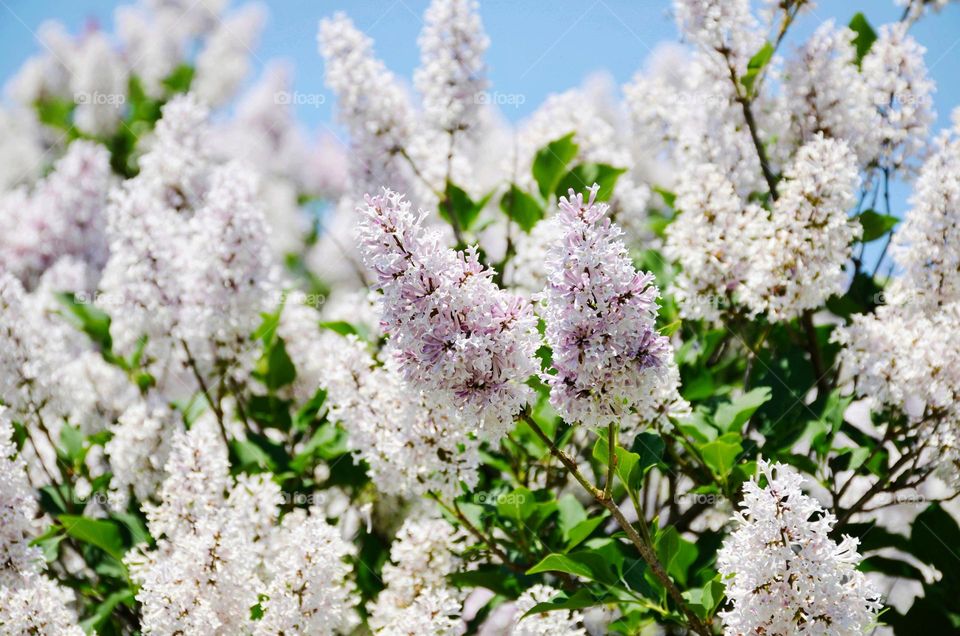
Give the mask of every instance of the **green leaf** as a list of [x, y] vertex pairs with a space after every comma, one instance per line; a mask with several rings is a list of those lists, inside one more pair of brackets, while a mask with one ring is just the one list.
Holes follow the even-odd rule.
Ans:
[[690, 589], [682, 593], [684, 597], [688, 602], [691, 608], [700, 618], [706, 619], [712, 615], [724, 597], [725, 587], [718, 574], [715, 578], [706, 583], [703, 587]]
[[739, 434], [725, 434], [717, 439], [701, 446], [699, 450], [707, 466], [721, 479], [725, 479], [736, 463], [736, 459], [743, 450], [739, 440]]
[[773, 45], [769, 42], [765, 42], [764, 46], [755, 54], [751, 58], [748, 63], [747, 71], [741, 79], [741, 83], [744, 87], [748, 95], [752, 94], [756, 80], [762, 71], [772, 58], [774, 51]]
[[540, 194], [546, 199], [552, 193], [556, 191], [558, 184], [568, 165], [577, 154], [579, 147], [573, 140], [575, 133], [571, 132], [563, 137], [549, 143], [538, 151], [534, 159], [532, 170], [533, 175], [538, 184]]
[[660, 560], [667, 572], [677, 579], [682, 585], [686, 585], [687, 571], [696, 560], [698, 549], [694, 544], [680, 536], [674, 527], [670, 526], [660, 532], [656, 538], [655, 545]]
[[631, 451], [638, 455], [639, 459], [630, 478], [632, 483], [642, 478], [651, 468], [659, 463], [663, 455], [665, 447], [665, 443], [662, 437], [655, 433], [649, 431], [645, 431], [637, 434], [631, 446]]
[[596, 550], [589, 549], [567, 554], [550, 554], [528, 570], [526, 574], [534, 574], [546, 572], [562, 572], [578, 576], [586, 579], [614, 585], [619, 580], [619, 575], [614, 571], [616, 564], [610, 562], [605, 554]]
[[328, 321], [319, 323], [319, 327], [333, 331], [343, 336], [352, 335], [359, 335], [359, 332], [355, 326], [345, 321]]
[[465, 191], [448, 180], [446, 186], [445, 195], [440, 202], [438, 209], [440, 216], [449, 223], [454, 224], [463, 231], [469, 230], [490, 198], [490, 194], [475, 202]]
[[518, 521], [522, 523], [527, 519], [535, 512], [537, 505], [534, 495], [528, 488], [520, 487], [509, 493], [503, 494], [496, 497], [496, 507], [499, 515]]
[[64, 423], [61, 428], [60, 435], [61, 449], [60, 447], [61, 455], [75, 465], [83, 460], [83, 447], [84, 438], [78, 427], [71, 426], [70, 424]]
[[856, 217], [859, 221], [863, 228], [863, 232], [861, 240], [864, 244], [878, 239], [882, 237], [889, 231], [893, 229], [899, 221], [897, 217], [890, 215], [881, 214], [869, 208]]
[[654, 187], [653, 190], [660, 195], [664, 202], [670, 209], [674, 209], [675, 205], [676, 198], [676, 194], [673, 192], [665, 189], [661, 187]]
[[503, 596], [510, 598], [518, 597], [523, 591], [517, 578], [509, 569], [502, 565], [494, 564], [484, 564], [472, 570], [454, 573], [450, 577], [451, 582], [459, 587], [483, 587]]
[[586, 588], [580, 588], [572, 596], [568, 596], [566, 592], [560, 592], [549, 601], [538, 603], [521, 617], [522, 618], [535, 614], [539, 614], [551, 611], [560, 610], [578, 610], [587, 608], [607, 602], [618, 600], [613, 597], [605, 595], [596, 595]]
[[721, 404], [714, 415], [714, 421], [721, 431], [728, 432], [739, 431], [743, 424], [764, 404], [771, 399], [771, 390], [767, 387], [758, 387], [733, 399], [729, 402]]
[[126, 550], [119, 529], [115, 522], [104, 520], [96, 520], [81, 516], [63, 514], [57, 517], [67, 534], [80, 541], [98, 547], [121, 563]]
[[572, 494], [566, 493], [557, 500], [558, 520], [558, 527], [564, 539], [568, 538], [570, 530], [583, 521], [587, 520], [588, 516], [582, 504]]
[[854, 15], [849, 24], [849, 28], [856, 33], [853, 43], [856, 49], [856, 62], [859, 67], [863, 59], [870, 49], [872, 45], [878, 38], [877, 34], [861, 11]]
[[525, 232], [529, 233], [532, 229], [544, 216], [544, 212], [539, 202], [533, 197], [512, 183], [509, 190], [500, 199], [500, 209]]
[[597, 200], [604, 201], [609, 200], [612, 195], [617, 181], [626, 170], [605, 164], [595, 163], [585, 163], [576, 166], [565, 175], [558, 183], [555, 190], [557, 196], [568, 196], [570, 190], [580, 193], [584, 192], [595, 184], [599, 185]]
[[112, 615], [117, 605], [124, 604], [133, 607], [134, 603], [134, 592], [129, 589], [123, 589], [114, 592], [96, 606], [94, 613], [80, 623], [80, 627], [87, 633], [94, 633], [102, 627]]
[[90, 302], [78, 300], [73, 293], [59, 292], [54, 295], [69, 312], [64, 316], [77, 328], [86, 333], [105, 353], [112, 350], [112, 341], [109, 330], [111, 322], [110, 318], [107, 314], [96, 307]]
[[262, 382], [269, 390], [274, 391], [292, 383], [296, 377], [296, 370], [285, 348], [285, 344], [282, 338], [277, 337], [266, 350], [258, 366], [257, 373]]
[[564, 551], [569, 551], [581, 543], [591, 535], [594, 531], [605, 519], [607, 515], [602, 515], [586, 519], [573, 527], [566, 536], [567, 541], [564, 547]]
[[172, 93], [185, 93], [189, 91], [195, 72], [194, 68], [188, 64], [180, 64], [162, 81], [163, 85]]
[[70, 131], [72, 128], [72, 117], [76, 104], [73, 100], [50, 97], [45, 97], [35, 103], [38, 118], [41, 123], [65, 131]]

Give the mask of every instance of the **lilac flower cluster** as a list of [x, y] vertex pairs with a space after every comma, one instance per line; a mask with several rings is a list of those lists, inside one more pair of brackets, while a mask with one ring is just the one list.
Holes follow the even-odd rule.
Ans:
[[403, 374], [440, 404], [453, 404], [495, 436], [512, 423], [513, 418], [533, 394], [523, 382], [539, 370], [534, 356], [539, 344], [536, 319], [529, 304], [522, 297], [503, 291], [492, 280], [493, 272], [480, 264], [475, 248], [458, 253], [442, 246], [438, 232], [423, 227], [425, 212], [414, 213], [401, 194], [386, 190], [380, 195], [366, 198], [366, 205], [358, 209], [364, 214], [359, 233], [364, 262], [376, 276], [375, 287], [382, 291], [382, 322], [398, 352]]
[[562, 240], [555, 243], [548, 252], [548, 284], [541, 298], [545, 301], [546, 339], [553, 351], [553, 366], [557, 373], [543, 376], [551, 388], [551, 403], [568, 421], [601, 426], [619, 418], [631, 409], [645, 406], [662, 380], [672, 352], [668, 339], [657, 333], [654, 324], [657, 313], [658, 288], [653, 285], [653, 274], [636, 272], [622, 239], [622, 231], [605, 217], [609, 206], [596, 202], [599, 186], [593, 185], [588, 200], [570, 190], [570, 198], [561, 198], [558, 218], [565, 230]]

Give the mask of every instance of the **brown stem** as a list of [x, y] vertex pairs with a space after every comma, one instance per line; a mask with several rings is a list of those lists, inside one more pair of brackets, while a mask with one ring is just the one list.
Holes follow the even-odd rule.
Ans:
[[219, 401], [214, 401], [190, 351], [185, 341], [181, 339], [181, 343], [187, 358], [188, 365], [197, 381], [202, 393], [213, 411], [214, 411], [225, 446], [229, 448], [229, 441], [224, 422], [223, 413], [220, 407]]
[[506, 554], [493, 540], [489, 538], [471, 522], [463, 513], [455, 500], [452, 507], [446, 504], [438, 494], [431, 492], [430, 495], [438, 504], [458, 519], [463, 526], [480, 541], [496, 556], [500, 559], [502, 563], [514, 571], [522, 573], [526, 571], [524, 567], [512, 562]]
[[617, 461], [616, 448], [616, 424], [612, 422], [608, 424], [608, 468], [606, 482], [604, 487], [603, 496], [606, 501], [612, 499], [612, 490], [615, 470]]
[[553, 455], [565, 466], [568, 471], [594, 499], [608, 510], [636, 548], [655, 576], [665, 588], [670, 596], [683, 613], [691, 629], [701, 636], [710, 636], [710, 630], [687, 606], [680, 591], [672, 581], [657, 557], [649, 541], [645, 542], [614, 501], [605, 497], [603, 492], [595, 486], [580, 472], [575, 461], [558, 448], [526, 411], [522, 411], [520, 417], [548, 447]]

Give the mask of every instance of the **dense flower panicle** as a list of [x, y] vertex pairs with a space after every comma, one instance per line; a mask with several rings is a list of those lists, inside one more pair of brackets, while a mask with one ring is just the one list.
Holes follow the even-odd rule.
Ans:
[[537, 584], [525, 590], [515, 603], [515, 621], [509, 633], [515, 636], [586, 636], [587, 632], [583, 627], [583, 616], [579, 611], [563, 610], [553, 611], [522, 617], [539, 603], [548, 602], [557, 595], [557, 590], [547, 585]]
[[39, 512], [36, 496], [27, 478], [25, 461], [17, 454], [17, 449], [12, 438], [13, 430], [9, 408], [0, 405], [0, 486], [0, 564], [0, 586], [6, 587], [11, 586], [21, 577], [38, 571], [44, 562], [40, 547], [29, 545], [38, 528], [34, 522]]
[[340, 537], [339, 530], [317, 515], [306, 517], [295, 514], [288, 514], [272, 539], [272, 548], [277, 554], [271, 581], [263, 594], [266, 599], [261, 601], [262, 616], [256, 623], [253, 630], [255, 636], [307, 635], [312, 634], [324, 635], [349, 633], [359, 620], [354, 607], [358, 602], [351, 576], [351, 565], [345, 560], [356, 553], [355, 547]]
[[451, 405], [463, 410], [464, 421], [477, 423], [485, 435], [496, 440], [530, 398], [532, 391], [523, 383], [539, 369], [535, 357], [539, 342], [533, 310], [522, 298], [499, 289], [492, 279], [493, 272], [480, 265], [475, 249], [457, 253], [442, 246], [437, 232], [423, 227], [424, 212], [414, 214], [402, 196], [386, 189], [382, 195], [366, 198], [359, 235], [365, 266], [376, 275], [375, 287], [382, 291], [382, 320], [396, 350], [406, 380], [443, 408]]
[[653, 388], [665, 379], [663, 371], [672, 352], [668, 339], [656, 332], [655, 323], [659, 291], [653, 284], [653, 275], [635, 271], [621, 237], [623, 232], [606, 218], [608, 206], [595, 200], [600, 186], [594, 185], [587, 200], [570, 190], [570, 199], [561, 197], [559, 219], [565, 230], [563, 238], [552, 245], [548, 253], [548, 284], [542, 296], [545, 302], [546, 339], [552, 350], [555, 375], [545, 374], [542, 379], [550, 386], [550, 402], [566, 420], [591, 426], [604, 425], [635, 408], [644, 408]]
[[98, 271], [107, 260], [107, 247], [104, 234], [106, 223], [105, 209], [108, 193], [115, 183], [110, 166], [110, 154], [102, 145], [79, 139], [71, 144], [65, 155], [55, 163], [53, 172], [35, 185], [32, 191], [17, 189], [0, 195], [0, 267], [18, 276], [28, 287], [32, 287], [43, 273], [63, 257], [72, 256], [87, 263]]
[[[272, 254], [269, 244], [269, 229], [256, 196], [258, 186], [255, 174], [234, 162], [212, 170], [204, 204], [190, 220], [191, 249], [194, 257], [186, 273], [185, 313], [182, 333], [189, 342], [209, 342], [208, 359], [198, 361], [211, 365], [221, 361], [235, 361], [238, 353], [249, 348], [244, 344], [261, 320], [261, 312], [273, 308], [277, 277], [272, 266]], [[197, 347], [192, 347], [194, 356], [198, 355]]]
[[85, 36], [74, 57], [70, 58], [71, 72], [70, 86], [73, 99], [77, 104], [74, 114], [74, 124], [81, 130], [92, 135], [108, 135], [118, 127], [124, 105], [128, 82], [128, 71], [118, 53], [114, 51], [106, 35], [100, 32], [95, 32]]
[[718, 568], [724, 580], [731, 608], [720, 612], [727, 635], [758, 634], [811, 634], [837, 636], [859, 636], [874, 624], [881, 605], [878, 594], [857, 567], [861, 557], [857, 552], [858, 540], [845, 535], [838, 544], [828, 536], [837, 519], [816, 501], [802, 492], [803, 477], [793, 468], [780, 464], [771, 464], [761, 459], [757, 468], [767, 483], [761, 488], [757, 476], [743, 485], [742, 511], [733, 516], [738, 529], [726, 538], [718, 554]]
[[684, 171], [677, 189], [675, 204], [679, 216], [666, 229], [667, 238], [664, 248], [665, 255], [679, 263], [682, 269], [670, 286], [683, 317], [716, 321], [728, 306], [747, 277], [752, 264], [756, 259], [757, 243], [770, 228], [766, 211], [755, 204], [745, 204], [737, 194], [732, 183], [712, 164], [703, 164]]
[[807, 42], [787, 64], [784, 81], [784, 94], [790, 114], [790, 134], [793, 146], [798, 147], [811, 141], [819, 134], [846, 141], [856, 155], [860, 165], [865, 166], [879, 156], [883, 124], [866, 79], [858, 70], [856, 63], [855, 33], [849, 28], [835, 26], [831, 19], [822, 24]]
[[441, 634], [447, 636], [463, 635], [467, 625], [459, 618], [465, 593], [451, 587], [445, 578], [462, 566], [462, 559], [455, 553], [458, 537], [446, 520], [430, 518], [408, 518], [401, 527], [390, 551], [390, 562], [383, 566], [382, 578], [386, 588], [369, 605], [370, 617], [369, 622], [374, 634], [394, 636], [414, 634]]
[[848, 211], [854, 206], [859, 180], [856, 159], [845, 142], [818, 135], [799, 150], [791, 166], [786, 170], [779, 197], [774, 204], [770, 219], [771, 227], [765, 239], [754, 248], [755, 264], [751, 269], [741, 295], [745, 302], [755, 313], [766, 311], [772, 320], [790, 320], [805, 311], [819, 308], [830, 295], [842, 293], [847, 279], [843, 267], [852, 255], [852, 242], [861, 235], [862, 228], [857, 220], [848, 218]]
[[199, 99], [212, 106], [219, 106], [231, 98], [250, 69], [250, 52], [256, 45], [265, 17], [263, 9], [257, 5], [250, 4], [244, 7], [234, 15], [229, 16], [218, 23], [196, 60], [196, 73], [191, 87]]
[[424, 122], [438, 130], [448, 133], [475, 133], [478, 122], [478, 115], [487, 85], [483, 55], [490, 42], [483, 30], [476, 0], [434, 0], [424, 15], [425, 26], [418, 41], [421, 51], [421, 65], [414, 75], [414, 84], [421, 96]]
[[183, 429], [183, 424], [178, 414], [166, 405], [137, 401], [119, 416], [115, 425], [111, 426], [112, 436], [105, 446], [112, 474], [110, 487], [117, 495], [116, 504], [124, 509], [131, 490], [139, 501], [147, 501], [158, 489], [164, 479], [164, 467], [170, 454], [171, 444], [177, 433]]
[[921, 168], [911, 200], [912, 208], [907, 213], [901, 226], [894, 235], [892, 250], [896, 262], [903, 270], [903, 275], [896, 280], [890, 294], [895, 303], [912, 305], [925, 311], [945, 304], [960, 301], [960, 141], [945, 136], [939, 140], [935, 151]]
[[929, 79], [923, 57], [926, 51], [915, 39], [907, 34], [907, 25], [902, 23], [881, 26], [879, 36], [862, 61], [862, 72], [875, 105], [880, 111], [882, 124], [881, 141], [881, 165], [895, 170], [905, 166], [925, 148], [927, 138], [935, 117], [932, 97], [936, 85]]
[[749, 0], [674, 0], [673, 5], [678, 28], [684, 37], [705, 48], [719, 51], [725, 50], [742, 57], [744, 62], [759, 48], [757, 44], [761, 37], [757, 32], [759, 25], [751, 13]]
[[186, 47], [186, 43], [180, 33], [180, 28], [186, 15], [178, 16], [170, 11], [151, 12], [144, 7], [135, 5], [125, 5], [117, 8], [115, 15], [117, 34], [127, 53], [131, 72], [140, 80], [147, 95], [154, 98], [162, 96], [166, 89], [163, 82], [175, 69], [179, 61], [183, 59]]
[[248, 528], [225, 504], [225, 493], [230, 483], [227, 450], [218, 435], [210, 414], [206, 414], [193, 423], [192, 428], [175, 436], [165, 470], [168, 476], [158, 491], [160, 504], [144, 504], [150, 532], [157, 542], [155, 550], [134, 549], [126, 557], [133, 578], [140, 586], [137, 598], [142, 605], [142, 626], [145, 634], [195, 633], [204, 632], [223, 635], [240, 633], [249, 616], [249, 608], [257, 602], [256, 561], [251, 558]]
[[108, 230], [111, 252], [101, 283], [104, 308], [112, 315], [116, 350], [130, 352], [145, 334], [148, 338], [146, 359], [156, 356], [163, 363], [185, 343], [201, 371], [247, 368], [252, 347], [249, 337], [258, 321], [260, 312], [270, 308], [276, 279], [268, 229], [258, 195], [258, 182], [254, 174], [235, 162], [217, 166], [206, 143], [209, 137], [208, 111], [189, 94], [165, 104], [152, 149], [141, 158], [142, 172], [114, 192], [108, 210]]
[[40, 528], [33, 522], [38, 513], [38, 504], [33, 489], [28, 481], [25, 462], [18, 454], [13, 439], [13, 428], [8, 409], [0, 405], [0, 630], [5, 634], [62, 634], [66, 636], [80, 636], [84, 632], [77, 624], [77, 616], [68, 606], [72, 601], [72, 593], [40, 573], [45, 565], [40, 547], [29, 545]]
[[409, 145], [413, 123], [413, 112], [408, 97], [394, 76], [373, 53], [372, 40], [358, 30], [346, 15], [339, 13], [333, 17], [321, 21], [318, 38], [322, 55], [325, 61], [325, 80], [328, 87], [337, 94], [337, 117], [349, 131], [351, 139], [351, 168], [352, 190], [358, 193], [371, 192], [383, 186], [407, 191], [413, 183], [404, 158], [400, 155]]

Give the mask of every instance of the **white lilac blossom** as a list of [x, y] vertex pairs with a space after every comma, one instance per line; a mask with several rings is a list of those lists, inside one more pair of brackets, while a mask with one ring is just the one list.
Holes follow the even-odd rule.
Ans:
[[858, 540], [845, 535], [838, 544], [829, 535], [836, 521], [835, 517], [801, 489], [804, 478], [793, 468], [780, 464], [771, 464], [761, 459], [758, 463], [759, 473], [767, 482], [761, 487], [758, 475], [743, 485], [742, 510], [733, 515], [737, 529], [726, 538], [718, 554], [717, 564], [726, 586], [726, 595], [732, 607], [720, 612], [725, 634], [812, 634], [838, 636], [861, 635], [874, 625], [881, 605], [878, 594], [857, 567], [859, 563]]
[[514, 605], [515, 611], [514, 623], [510, 632], [513, 636], [551, 636], [559, 634], [566, 636], [586, 636], [587, 632], [583, 627], [583, 616], [579, 611], [561, 610], [533, 614], [524, 618], [524, 615], [539, 603], [548, 602], [557, 595], [557, 590], [547, 585], [537, 584], [527, 589], [517, 600]]
[[183, 15], [178, 16], [168, 11], [154, 13], [140, 6], [119, 6], [115, 13], [117, 34], [122, 43], [127, 54], [130, 70], [140, 81], [147, 95], [154, 98], [162, 96], [166, 89], [163, 82], [175, 69], [179, 61], [184, 58], [186, 43], [180, 31]]
[[552, 244], [562, 239], [565, 229], [556, 216], [539, 221], [528, 233], [521, 233], [514, 239], [515, 255], [509, 262], [506, 277], [510, 284], [530, 294], [537, 293], [545, 287], [548, 275], [546, 261], [547, 252]]
[[108, 235], [112, 252], [101, 282], [102, 303], [113, 318], [115, 349], [129, 353], [145, 335], [148, 339], [148, 358], [179, 351], [184, 344], [205, 373], [213, 367], [222, 372], [232, 365], [242, 369], [249, 360], [249, 337], [259, 319], [259, 313], [272, 307], [275, 276], [267, 226], [257, 196], [257, 176], [237, 163], [216, 166], [205, 141], [209, 138], [208, 111], [188, 94], [169, 102], [164, 108], [151, 151], [141, 158], [141, 173], [113, 193], [108, 212]]
[[190, 88], [200, 99], [211, 106], [221, 105], [229, 100], [250, 70], [250, 52], [256, 45], [265, 17], [263, 10], [258, 5], [247, 5], [238, 12], [219, 21], [196, 60], [196, 73]]
[[487, 85], [483, 55], [490, 42], [483, 30], [476, 0], [434, 0], [425, 13], [423, 30], [418, 41], [421, 51], [421, 65], [414, 75], [414, 83], [422, 98], [423, 120], [428, 126], [450, 135], [460, 134], [469, 135], [476, 133], [478, 115]]
[[39, 277], [58, 260], [65, 256], [74, 256], [98, 271], [107, 260], [107, 246], [105, 236], [107, 196], [115, 181], [110, 168], [110, 154], [104, 146], [88, 141], [78, 140], [70, 145], [67, 153], [54, 164], [53, 172], [36, 184], [31, 191], [21, 188], [4, 193], [0, 198], [0, 266], [19, 277], [29, 288], [35, 285]]
[[757, 33], [758, 23], [751, 13], [749, 0], [674, 0], [673, 5], [678, 28], [684, 37], [704, 48], [717, 51], [725, 51], [741, 57], [744, 62], [759, 48], [760, 37]]
[[675, 203], [679, 215], [666, 229], [665, 255], [679, 263], [682, 269], [671, 283], [671, 290], [683, 317], [716, 321], [733, 302], [737, 291], [746, 279], [752, 263], [756, 261], [757, 243], [770, 228], [766, 211], [756, 204], [743, 202], [735, 191], [734, 186], [714, 164], [701, 164], [684, 171], [679, 180]]
[[339, 530], [315, 514], [308, 517], [296, 514], [288, 514], [272, 539], [275, 556], [271, 580], [260, 600], [262, 616], [256, 623], [253, 630], [255, 636], [294, 634], [314, 634], [325, 635], [347, 633], [359, 622], [354, 606], [358, 603], [351, 577], [351, 566], [347, 559], [355, 555], [355, 547], [340, 537]]
[[385, 493], [408, 496], [436, 493], [449, 498], [461, 492], [461, 482], [471, 488], [477, 484], [480, 461], [478, 438], [456, 409], [439, 405], [403, 379], [398, 358], [388, 349], [383, 352], [384, 364], [378, 365], [362, 343], [354, 337], [344, 337], [329, 331], [321, 335], [313, 325], [312, 337], [307, 329], [295, 335], [281, 317], [281, 334], [286, 333], [292, 358], [306, 358], [304, 368], [327, 393], [326, 401], [330, 417], [343, 423], [352, 450], [368, 464], [372, 481]]
[[240, 634], [249, 618], [249, 610], [257, 601], [256, 561], [250, 555], [249, 525], [225, 504], [225, 493], [230, 484], [227, 451], [208, 414], [194, 422], [192, 428], [175, 436], [165, 469], [168, 476], [158, 491], [160, 504], [144, 504], [150, 533], [157, 540], [154, 550], [134, 549], [126, 557], [132, 577], [140, 586], [136, 599], [142, 604], [142, 626], [145, 634], [191, 633]]
[[337, 111], [339, 119], [348, 130], [351, 138], [351, 170], [352, 190], [358, 193], [371, 192], [383, 186], [406, 191], [413, 185], [410, 170], [402, 154], [409, 146], [413, 121], [413, 112], [408, 97], [394, 76], [373, 53], [372, 40], [358, 30], [346, 15], [339, 13], [333, 17], [321, 21], [318, 38], [321, 52], [325, 61], [325, 82], [338, 98]]
[[466, 625], [460, 618], [464, 593], [450, 586], [446, 578], [462, 566], [461, 558], [455, 553], [458, 536], [445, 520], [431, 518], [409, 518], [401, 527], [390, 551], [390, 562], [383, 566], [382, 578], [386, 587], [369, 605], [370, 617], [369, 622], [374, 634], [397, 636], [408, 634], [433, 634], [453, 636], [465, 633]]
[[754, 261], [741, 292], [744, 302], [756, 313], [766, 311], [772, 320], [788, 320], [820, 306], [831, 294], [842, 293], [847, 277], [843, 269], [852, 254], [852, 243], [863, 231], [858, 221], [848, 218], [848, 210], [855, 204], [859, 178], [855, 158], [845, 142], [817, 135], [799, 150], [780, 187], [780, 196], [774, 204], [770, 219], [772, 226], [765, 239], [757, 244], [753, 252]]
[[895, 260], [904, 273], [894, 281], [890, 295], [894, 303], [913, 305], [926, 311], [944, 304], [960, 301], [960, 207], [960, 141], [944, 136], [938, 142], [935, 151], [924, 164], [916, 181], [911, 201], [912, 206], [894, 236], [892, 250]]
[[797, 147], [812, 141], [817, 134], [846, 141], [855, 154], [861, 166], [866, 166], [879, 155], [883, 128], [881, 118], [866, 79], [858, 70], [856, 63], [856, 51], [853, 41], [855, 33], [847, 27], [836, 27], [831, 19], [822, 24], [802, 48], [789, 61], [784, 73], [784, 94], [790, 114], [789, 135], [792, 144]]
[[116, 495], [116, 505], [124, 508], [131, 491], [139, 501], [147, 501], [152, 494], [156, 492], [164, 477], [164, 467], [170, 454], [171, 442], [183, 427], [180, 416], [166, 405], [138, 401], [122, 413], [111, 428], [112, 436], [105, 446], [112, 475], [110, 485], [111, 489]]
[[498, 439], [533, 393], [524, 382], [539, 369], [535, 356], [539, 343], [535, 318], [529, 303], [518, 296], [499, 289], [492, 279], [493, 272], [480, 264], [474, 248], [459, 253], [442, 246], [438, 232], [423, 227], [425, 212], [415, 214], [403, 196], [386, 189], [382, 195], [366, 198], [359, 235], [364, 262], [376, 278], [375, 287], [382, 291], [382, 321], [400, 360], [405, 379], [441, 407], [453, 406], [462, 409], [464, 420], [476, 424], [490, 439]]
[[272, 265], [272, 253], [269, 246], [269, 230], [257, 197], [257, 182], [255, 174], [235, 162], [212, 170], [203, 206], [198, 209], [190, 221], [190, 245], [185, 247], [201, 257], [190, 263], [186, 276], [185, 306], [181, 332], [188, 342], [206, 343], [204, 349], [194, 346], [192, 352], [203, 365], [237, 364], [245, 369], [240, 356], [251, 353], [248, 341], [261, 319], [261, 313], [270, 309], [275, 303], [276, 277]]
[[91, 135], [109, 135], [118, 127], [126, 100], [128, 73], [118, 53], [114, 50], [106, 35], [100, 32], [95, 32], [85, 36], [79, 46], [75, 56], [68, 59], [71, 66], [71, 89], [73, 101], [77, 104], [74, 114], [74, 122], [78, 129]]
[[932, 96], [936, 85], [929, 79], [923, 57], [926, 50], [912, 37], [907, 34], [907, 25], [902, 23], [881, 26], [879, 36], [862, 61], [862, 74], [865, 79], [874, 104], [879, 109], [882, 123], [881, 141], [882, 147], [881, 165], [894, 170], [906, 165], [924, 149], [929, 132], [935, 118]]
[[910, 426], [919, 432], [942, 478], [955, 485], [960, 483], [960, 349], [960, 303], [953, 302], [925, 315], [910, 305], [882, 305], [874, 314], [853, 316], [852, 324], [839, 329], [834, 338], [842, 345], [841, 358], [846, 379], [853, 379], [855, 395], [868, 400], [878, 410], [902, 415]]
[[562, 196], [558, 218], [565, 231], [563, 238], [552, 245], [548, 253], [548, 283], [542, 297], [545, 302], [546, 339], [552, 350], [555, 375], [545, 374], [542, 379], [550, 386], [550, 402], [566, 420], [590, 426], [606, 425], [635, 408], [643, 408], [651, 395], [651, 388], [665, 380], [663, 371], [672, 352], [668, 339], [657, 333], [655, 326], [659, 291], [653, 284], [653, 274], [635, 271], [623, 242], [621, 230], [605, 217], [609, 206], [595, 201], [600, 186], [593, 185], [588, 201], [571, 190], [569, 199]]
[[30, 183], [41, 174], [45, 164], [46, 151], [41, 135], [39, 122], [31, 111], [22, 108], [10, 109], [0, 107], [0, 189], [5, 191], [16, 186]]
[[0, 565], [0, 631], [6, 634], [62, 634], [66, 636], [79, 636], [84, 633], [77, 623], [77, 616], [68, 606], [73, 601], [71, 593], [43, 574], [44, 561], [41, 548], [29, 544], [40, 528], [35, 522], [39, 511], [34, 491], [28, 480], [25, 463], [18, 454], [13, 439], [13, 428], [8, 409], [0, 405]]

